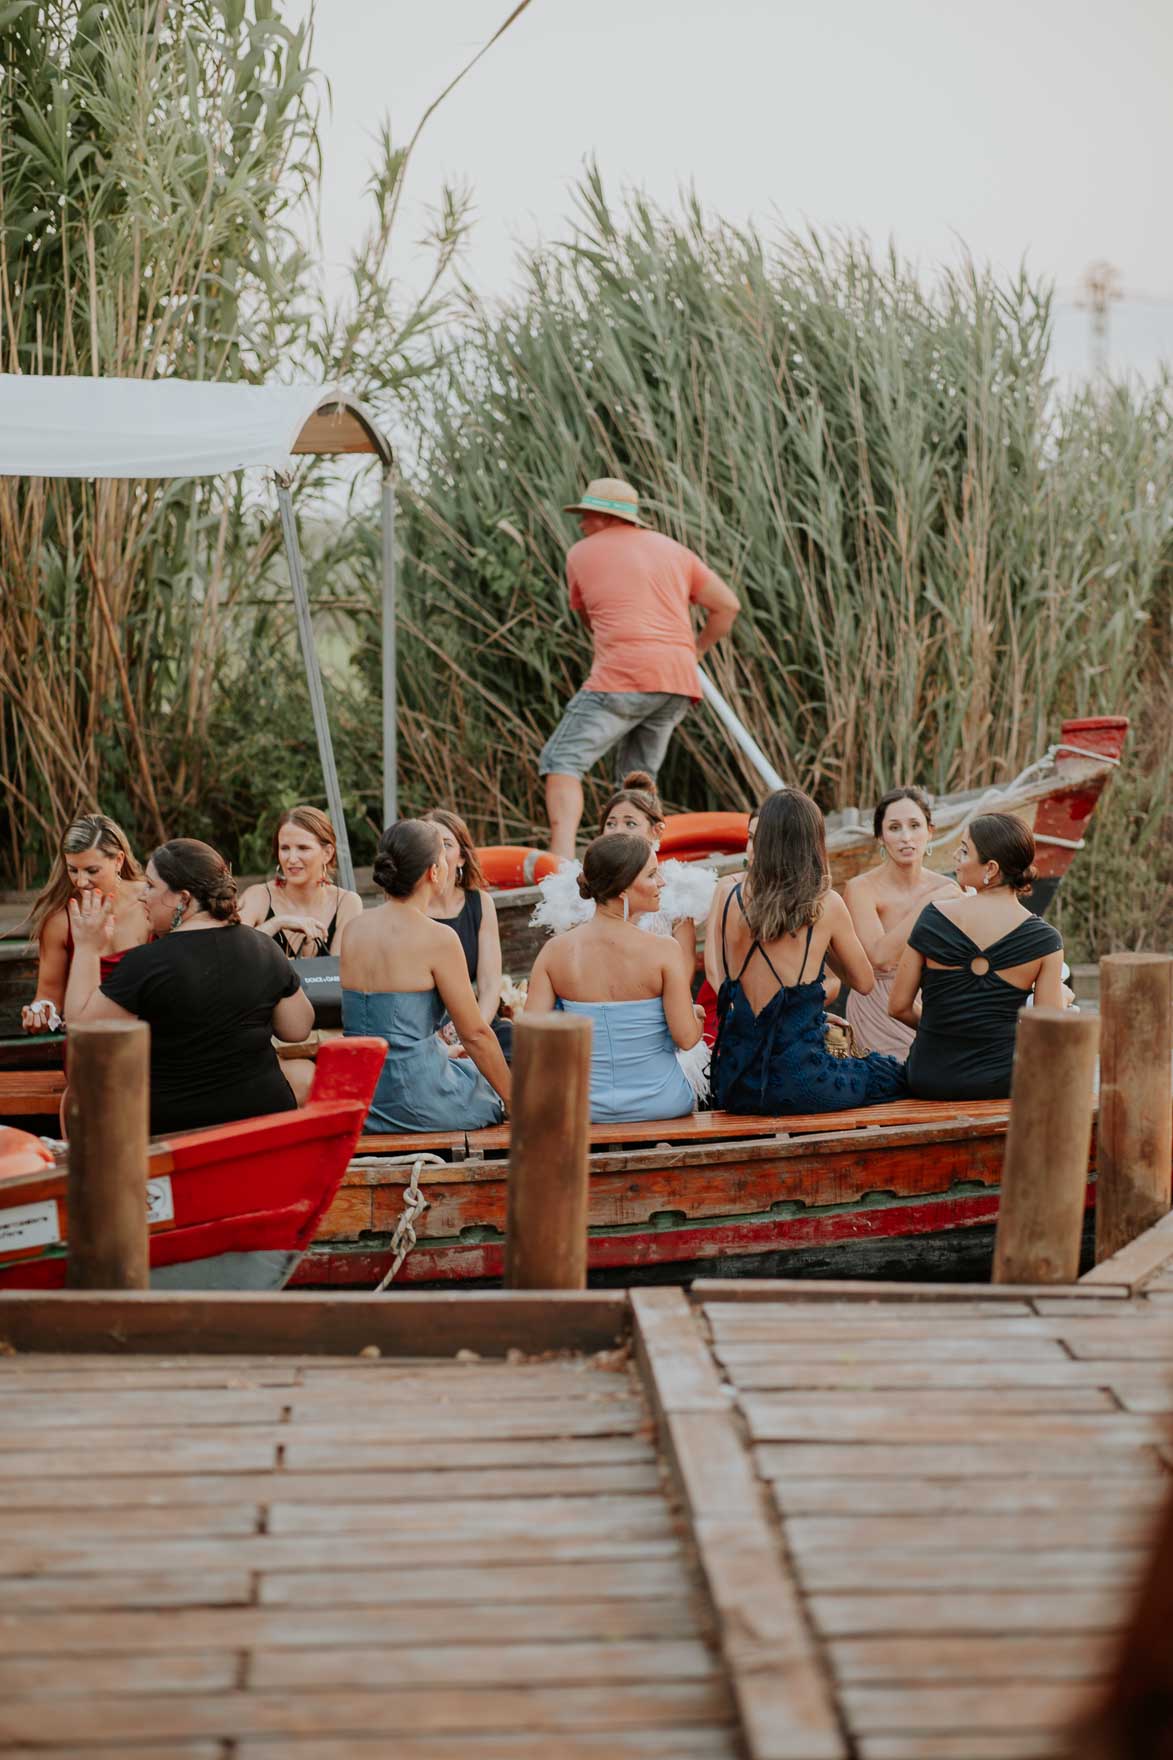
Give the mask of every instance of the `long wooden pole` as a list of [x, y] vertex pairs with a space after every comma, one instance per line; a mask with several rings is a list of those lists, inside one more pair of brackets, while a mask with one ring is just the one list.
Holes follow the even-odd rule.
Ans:
[[1115, 1253], [1162, 1218], [1170, 1210], [1173, 1157], [1173, 955], [1127, 952], [1110, 955], [1100, 961], [1101, 1069], [1097, 1158], [1096, 1261]]
[[589, 1096], [592, 1026], [587, 1018], [565, 1014], [521, 1018], [515, 1023], [513, 1043], [513, 1116], [509, 1162], [504, 1283], [510, 1289], [585, 1289], [589, 1146]]
[[84, 1290], [145, 1290], [150, 1283], [146, 1185], [148, 1160], [150, 1030], [145, 1021], [92, 1023], [70, 1027], [68, 1042], [68, 1099], [69, 1168], [67, 1185], [68, 1239], [67, 1286]]
[[1012, 1095], [995, 1244], [993, 1281], [999, 1283], [1074, 1282], [1078, 1275], [1094, 1102], [1095, 1063], [1099, 1039], [1097, 1016], [1054, 1009], [1023, 1009], [1018, 1019]]

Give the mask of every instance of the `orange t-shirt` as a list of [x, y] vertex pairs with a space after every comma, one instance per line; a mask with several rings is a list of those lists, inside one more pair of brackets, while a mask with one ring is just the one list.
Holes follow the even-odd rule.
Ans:
[[603, 692], [668, 692], [699, 699], [701, 695], [690, 607], [707, 581], [719, 578], [690, 550], [663, 534], [630, 525], [611, 525], [574, 544], [567, 557], [570, 608], [585, 614], [594, 638], [593, 666], [583, 688]]

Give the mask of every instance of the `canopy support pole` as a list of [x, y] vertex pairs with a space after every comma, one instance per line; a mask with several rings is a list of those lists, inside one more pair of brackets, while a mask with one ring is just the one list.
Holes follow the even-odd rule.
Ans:
[[278, 474], [276, 479], [285, 546], [297, 618], [299, 634], [318, 748], [325, 784], [329, 813], [337, 835], [337, 862], [342, 888], [355, 890], [354, 874], [319, 665], [290, 489], [291, 478], [286, 474]]
[[395, 547], [395, 482], [392, 470], [384, 471], [382, 495], [382, 719], [383, 757], [383, 827], [388, 827], [398, 819], [396, 642]]
[[737, 746], [769, 788], [774, 791], [785, 786], [781, 778], [744, 725], [702, 669], [698, 668], [703, 695]]

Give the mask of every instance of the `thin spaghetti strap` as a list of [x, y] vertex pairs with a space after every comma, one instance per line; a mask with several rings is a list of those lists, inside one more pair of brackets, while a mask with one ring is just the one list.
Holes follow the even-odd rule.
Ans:
[[796, 981], [796, 988], [802, 984], [805, 971], [806, 962], [809, 955], [810, 946], [813, 932], [813, 924], [808, 924], [802, 964], [800, 968], [800, 972]]
[[729, 910], [735, 896], [739, 894], [741, 889], [739, 882], [727, 895], [724, 907], [721, 924], [721, 941], [722, 961], [727, 977], [729, 974], [729, 966], [726, 939], [726, 927]]

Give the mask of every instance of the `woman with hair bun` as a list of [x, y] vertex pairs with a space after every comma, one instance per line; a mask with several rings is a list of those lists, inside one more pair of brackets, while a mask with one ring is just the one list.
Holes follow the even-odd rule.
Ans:
[[150, 1024], [150, 1125], [153, 1135], [192, 1129], [293, 1109], [296, 1102], [273, 1049], [272, 1037], [294, 1042], [304, 1039], [312, 1027], [313, 1011], [285, 954], [269, 939], [238, 920], [235, 881], [219, 852], [197, 839], [174, 839], [157, 848], [148, 863], [141, 907], [154, 941], [128, 951], [115, 970], [101, 974], [100, 957], [112, 938], [114, 918], [109, 899], [91, 891], [69, 905], [75, 950], [65, 999], [67, 1018], [71, 1021], [144, 1019]]
[[673, 940], [642, 932], [638, 919], [659, 909], [662, 887], [655, 851], [644, 836], [621, 832], [599, 836], [587, 848], [578, 882], [581, 895], [595, 905], [591, 918], [544, 945], [530, 976], [526, 1013], [562, 1011], [587, 1017], [593, 1024], [590, 1100], [592, 1122], [620, 1123], [685, 1116], [694, 1109], [695, 1095], [675, 1052], [689, 1052], [701, 1041], [700, 1012], [693, 1007], [685, 964]]
[[[956, 856], [956, 874], [967, 895], [928, 903], [914, 925], [891, 988], [889, 1008], [894, 1017], [917, 1029], [908, 1064], [909, 1085], [914, 1096], [931, 1100], [1006, 1098], [1010, 1093], [1018, 1013], [1032, 995], [1041, 1006], [1063, 1007], [1062, 942], [1056, 930], [1019, 903], [1036, 876], [1034, 839], [1025, 824], [1013, 815], [994, 813], [974, 817], [961, 839]], [[919, 1019], [915, 1008], [918, 990], [922, 998]]]
[[902, 786], [889, 790], [875, 806], [872, 829], [881, 854], [881, 864], [847, 880], [843, 895], [857, 934], [875, 973], [875, 987], [870, 993], [850, 992], [845, 1013], [861, 1049], [885, 1052], [906, 1059], [915, 1036], [912, 1027], [888, 1014], [888, 999], [897, 966], [914, 923], [929, 900], [960, 896], [960, 889], [951, 878], [925, 870], [924, 863], [932, 832], [932, 808], [928, 797], [916, 786]]
[[[683, 952], [690, 975], [696, 967], [697, 924], [707, 919], [717, 882], [714, 870], [703, 864], [668, 860], [659, 865], [662, 886], [658, 908], [640, 918], [639, 926], [646, 931], [675, 939]], [[665, 813], [652, 777], [645, 771], [629, 771], [603, 808], [599, 835], [620, 832], [644, 836], [657, 851], [665, 826]], [[564, 861], [557, 872], [538, 882], [541, 899], [530, 922], [558, 933], [591, 919], [595, 907], [592, 899], [582, 899], [577, 883], [582, 864]]]
[[73, 820], [62, 837], [50, 879], [34, 903], [28, 921], [30, 933], [39, 941], [39, 958], [35, 1000], [22, 1009], [22, 1029], [30, 1035], [54, 1031], [61, 1025], [67, 983], [74, 950], [69, 913], [69, 901], [91, 892], [105, 896], [110, 901], [111, 933], [101, 957], [101, 977], [114, 969], [127, 951], [146, 942], [149, 931], [141, 907], [143, 875], [122, 827], [104, 814], [86, 813]]
[[272, 881], [248, 887], [240, 901], [239, 919], [272, 939], [290, 959], [312, 958], [338, 954], [342, 930], [363, 908], [358, 893], [338, 887], [335, 871], [337, 836], [330, 818], [318, 808], [305, 804], [292, 806], [281, 815], [273, 832], [272, 851], [276, 871]]
[[[475, 1129], [499, 1122], [510, 1097], [510, 1074], [496, 1036], [482, 1016], [470, 980], [461, 941], [453, 928], [432, 918], [429, 912], [448, 886], [448, 865], [439, 823], [400, 819], [382, 834], [376, 856], [373, 879], [386, 895], [384, 904], [352, 921], [343, 934], [341, 956], [343, 1032], [384, 1038], [389, 1050], [366, 1123], [370, 1131], [433, 1131]], [[450, 1059], [436, 1032], [449, 1016], [467, 1052], [467, 1059]]]

